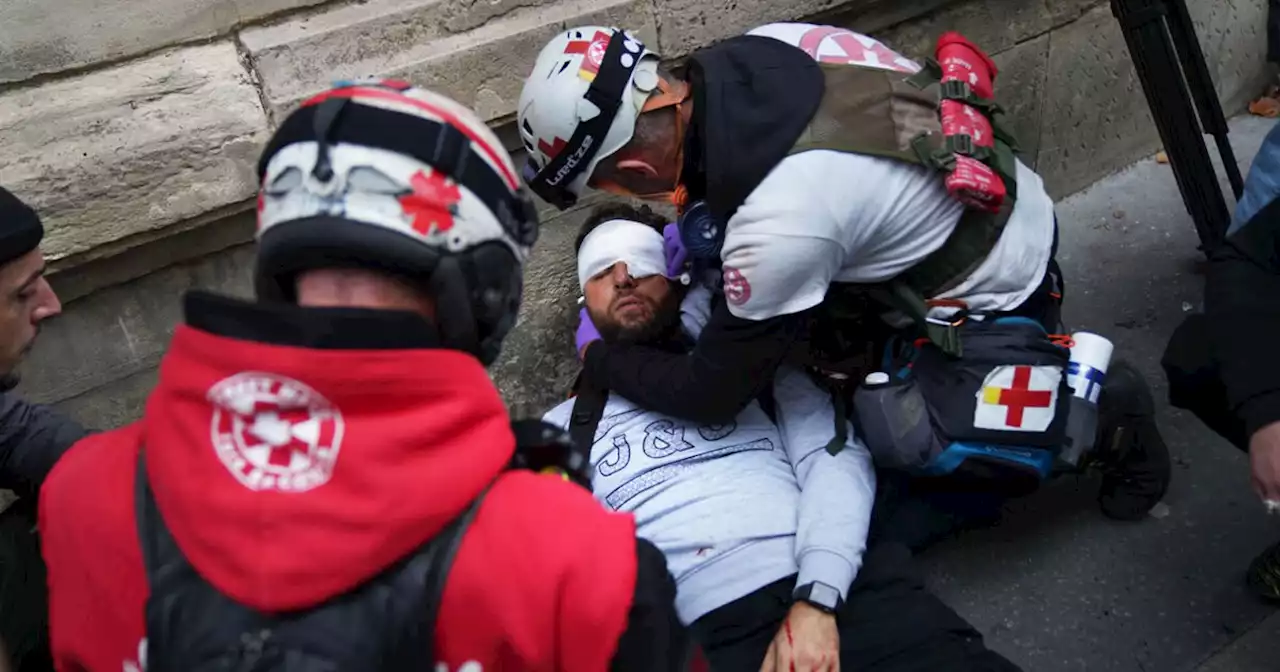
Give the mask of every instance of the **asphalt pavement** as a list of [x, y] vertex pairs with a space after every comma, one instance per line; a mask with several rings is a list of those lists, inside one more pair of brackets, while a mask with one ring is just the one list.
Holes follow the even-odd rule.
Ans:
[[[1195, 229], [1180, 199], [1170, 166], [1150, 158], [1059, 202], [1060, 260], [1067, 280], [1065, 318], [1072, 329], [1096, 331], [1116, 342], [1116, 357], [1128, 358], [1150, 377], [1159, 405], [1158, 419], [1174, 460], [1174, 482], [1157, 514], [1137, 523], [1110, 522], [1097, 511], [1095, 478], [1066, 476], [1033, 497], [1011, 503], [1000, 526], [967, 532], [923, 555], [933, 587], [987, 635], [988, 643], [1030, 671], [1149, 672], [1257, 672], [1280, 670], [1280, 614], [1248, 593], [1242, 579], [1251, 558], [1280, 537], [1280, 516], [1269, 519], [1250, 489], [1245, 456], [1199, 424], [1192, 415], [1169, 407], [1159, 360], [1169, 336], [1185, 314], [1201, 308], [1203, 279]], [[1274, 121], [1241, 116], [1231, 121], [1233, 147], [1244, 170]]]

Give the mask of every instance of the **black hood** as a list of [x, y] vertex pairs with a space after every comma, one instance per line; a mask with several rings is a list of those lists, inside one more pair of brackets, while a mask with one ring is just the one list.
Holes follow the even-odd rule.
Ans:
[[692, 199], [706, 199], [713, 215], [726, 222], [752, 191], [789, 152], [816, 112], [826, 88], [821, 67], [802, 50], [774, 38], [741, 35], [690, 55], [687, 74], [693, 92], [694, 110], [686, 141], [685, 182]]

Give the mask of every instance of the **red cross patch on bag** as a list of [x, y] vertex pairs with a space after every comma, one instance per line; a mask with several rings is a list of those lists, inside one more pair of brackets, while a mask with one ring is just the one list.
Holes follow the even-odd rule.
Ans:
[[1047, 430], [1054, 418], [1059, 386], [1062, 376], [1062, 367], [1052, 366], [1008, 365], [994, 368], [986, 377], [978, 393], [973, 426], [981, 429], [1036, 432]]

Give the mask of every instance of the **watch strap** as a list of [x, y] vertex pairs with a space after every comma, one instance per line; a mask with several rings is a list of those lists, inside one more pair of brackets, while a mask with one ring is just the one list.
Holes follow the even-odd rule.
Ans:
[[797, 587], [793, 592], [793, 601], [803, 601], [826, 613], [834, 614], [843, 604], [843, 600], [838, 589], [825, 583], [814, 581]]

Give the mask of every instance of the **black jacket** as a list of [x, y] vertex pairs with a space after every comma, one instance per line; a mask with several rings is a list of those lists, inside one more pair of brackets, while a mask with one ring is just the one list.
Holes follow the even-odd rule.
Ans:
[[[817, 110], [826, 86], [821, 70], [807, 54], [786, 43], [767, 37], [745, 36], [730, 39], [691, 55], [687, 72], [693, 94], [693, 113], [685, 144], [685, 180], [691, 200], [705, 199], [713, 215], [724, 223], [777, 164], [785, 158]], [[732, 419], [772, 381], [772, 376], [805, 326], [806, 315], [802, 313], [755, 321], [734, 317], [722, 302], [716, 306], [693, 351], [685, 356], [638, 345], [594, 343], [587, 349], [583, 373], [592, 384], [614, 391], [651, 411], [701, 423], [725, 423]]]
[[89, 433], [84, 428], [68, 417], [48, 406], [30, 403], [11, 393], [0, 393], [0, 488], [13, 490], [20, 495], [34, 496], [57, 461], [72, 445]]
[[1216, 359], [1232, 410], [1245, 423], [1246, 437], [1266, 425], [1280, 420], [1280, 357], [1274, 347], [1280, 335], [1280, 198], [1264, 208], [1211, 253], [1206, 285], [1205, 310], [1209, 325], [1212, 355]]
[[36, 524], [35, 505], [39, 488], [58, 459], [87, 432], [75, 422], [48, 406], [32, 404], [11, 393], [0, 393], [0, 489], [14, 490], [23, 498], [0, 514], [0, 611], [9, 615], [0, 619], [0, 641], [8, 651], [0, 651], [0, 657], [7, 657], [16, 669], [52, 669], [49, 653], [46, 582], [38, 539], [32, 532]]

